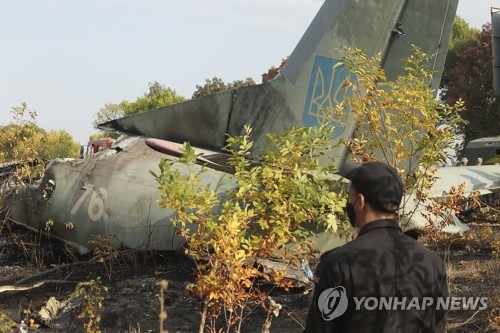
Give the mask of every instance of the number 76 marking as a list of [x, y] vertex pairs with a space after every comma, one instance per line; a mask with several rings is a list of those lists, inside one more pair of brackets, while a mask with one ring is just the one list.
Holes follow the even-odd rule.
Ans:
[[95, 222], [99, 220], [102, 216], [104, 212], [104, 201], [107, 197], [107, 192], [105, 188], [101, 187], [94, 191], [93, 189], [93, 185], [85, 186], [85, 190], [80, 197], [76, 202], [72, 209], [70, 213], [71, 215], [75, 215], [85, 200], [89, 195], [92, 192], [87, 211], [88, 215], [91, 220]]

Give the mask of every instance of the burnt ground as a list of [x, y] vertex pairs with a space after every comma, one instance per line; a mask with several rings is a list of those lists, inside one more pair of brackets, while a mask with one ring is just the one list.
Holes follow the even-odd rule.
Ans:
[[[88, 281], [99, 277], [108, 290], [104, 297], [100, 327], [103, 332], [159, 332], [158, 318], [160, 289], [157, 283], [166, 279], [169, 283], [164, 302], [168, 315], [165, 325], [169, 332], [198, 332], [202, 305], [200, 300], [186, 291], [186, 285], [192, 281], [190, 273], [193, 267], [192, 261], [179, 253], [136, 253], [128, 251], [121, 252], [110, 262], [87, 262], [93, 258], [76, 256], [61, 244], [47, 241], [24, 230], [4, 230], [0, 243], [0, 286], [12, 285], [24, 278], [22, 285], [30, 285], [45, 280], [45, 285], [29, 290], [0, 292], [0, 312], [17, 322], [24, 319], [28, 322], [31, 318], [38, 328], [32, 328], [29, 332], [84, 332], [83, 325], [87, 318], [79, 318], [82, 308], [78, 299], [69, 303], [55, 321], [49, 325], [43, 324], [36, 316], [51, 296], [62, 302], [73, 293], [77, 282]], [[452, 296], [489, 296], [488, 309], [481, 311], [451, 311], [449, 317], [448, 332], [494, 332], [500, 330], [500, 304], [499, 287], [500, 265], [497, 252], [491, 246], [499, 243], [500, 230], [497, 224], [488, 235], [488, 242], [483, 240], [484, 227], [475, 227], [478, 237], [469, 237], [472, 243], [447, 242], [454, 246], [434, 246], [446, 259], [450, 281], [450, 292]], [[267, 288], [272, 298], [283, 306], [279, 316], [273, 319], [270, 332], [301, 332], [307, 313], [311, 295], [306, 288], [297, 288], [287, 291]], [[266, 316], [262, 307], [253, 307], [242, 327], [242, 332], [261, 332]], [[7, 245], [12, 239], [13, 232], [17, 238], [16, 245]], [[72, 265], [59, 270], [54, 269], [68, 264]], [[480, 251], [484, 244], [487, 250]]]

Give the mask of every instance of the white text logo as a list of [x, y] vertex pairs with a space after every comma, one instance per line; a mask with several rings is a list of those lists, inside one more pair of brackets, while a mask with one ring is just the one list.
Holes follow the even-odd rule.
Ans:
[[[428, 309], [439, 311], [470, 310], [483, 310], [487, 309], [488, 297], [413, 297], [352, 297], [354, 304], [353, 310], [381, 311], [420, 311]], [[334, 288], [328, 288], [321, 293], [318, 299], [318, 306], [322, 316], [325, 321], [330, 321], [341, 316], [346, 312], [349, 302], [347, 297], [346, 290], [342, 285]]]
[[485, 310], [487, 306], [488, 297], [440, 297], [436, 299], [429, 297], [418, 298], [416, 297], [358, 297], [353, 298], [356, 306], [356, 310], [360, 310], [362, 308], [369, 311], [374, 310], [424, 310], [431, 307], [437, 310]]

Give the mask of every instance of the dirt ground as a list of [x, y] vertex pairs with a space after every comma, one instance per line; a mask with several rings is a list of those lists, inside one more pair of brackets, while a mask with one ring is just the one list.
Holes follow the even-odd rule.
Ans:
[[[84, 332], [83, 325], [86, 319], [77, 317], [82, 309], [78, 299], [69, 303], [55, 321], [46, 326], [37, 317], [37, 313], [52, 296], [59, 301], [67, 299], [74, 291], [77, 282], [88, 281], [99, 277], [108, 290], [104, 297], [100, 327], [103, 332], [159, 332], [159, 281], [167, 280], [169, 284], [164, 303], [168, 316], [164, 326], [170, 332], [198, 332], [201, 309], [201, 301], [186, 291], [186, 286], [191, 280], [190, 273], [194, 264], [187, 258], [177, 253], [121, 253], [112, 263], [87, 262], [91, 257], [73, 257], [61, 244], [47, 243], [37, 238], [23, 241], [24, 247], [6, 245], [12, 238], [11, 231], [4, 231], [0, 240], [0, 287], [14, 284], [22, 279], [26, 279], [21, 285], [31, 285], [44, 280], [44, 285], [29, 290], [0, 292], [0, 312], [17, 322], [33, 319], [38, 328], [31, 328], [29, 332]], [[447, 262], [450, 281], [450, 292], [452, 296], [468, 296], [489, 297], [488, 309], [480, 311], [452, 311], [449, 315], [449, 332], [495, 332], [500, 330], [500, 304], [499, 287], [500, 263], [497, 254], [459, 248], [446, 249], [440, 252]], [[273, 319], [270, 332], [302, 332], [312, 293], [306, 288], [296, 288], [289, 291], [269, 289], [271, 297], [283, 307], [278, 317]], [[241, 332], [261, 332], [266, 316], [262, 308], [257, 307], [250, 311]], [[499, 240], [500, 229], [495, 226], [492, 236], [495, 241]], [[15, 231], [20, 233], [17, 243], [24, 237], [34, 237], [25, 231]], [[53, 270], [66, 264], [65, 269]]]

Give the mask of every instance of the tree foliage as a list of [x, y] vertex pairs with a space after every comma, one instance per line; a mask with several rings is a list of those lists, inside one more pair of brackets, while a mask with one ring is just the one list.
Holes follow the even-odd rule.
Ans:
[[451, 105], [462, 98], [466, 109], [461, 116], [468, 122], [467, 126], [461, 126], [460, 132], [464, 134], [464, 143], [482, 137], [500, 135], [500, 101], [494, 96], [493, 85], [492, 42], [492, 30], [490, 24], [485, 24], [481, 30], [470, 28], [463, 19], [457, 17], [453, 29], [452, 39], [448, 53], [441, 83], [441, 99]]
[[[196, 89], [192, 96], [194, 98], [211, 95], [220, 92], [228, 90], [235, 89], [242, 87], [251, 86], [256, 84], [254, 80], [249, 77], [244, 80], [237, 80], [230, 83], [225, 83], [222, 79], [217, 77], [213, 77], [212, 79], [206, 79], [205, 84], [200, 86], [201, 85], [196, 85]], [[287, 58], [283, 59], [278, 67], [272, 66], [266, 73], [262, 74], [262, 83], [265, 83], [271, 80], [279, 74], [279, 70], [286, 64]]]
[[279, 67], [272, 66], [266, 73], [262, 74], [262, 83], [265, 83], [271, 80], [279, 74], [279, 72], [284, 66], [285, 65], [288, 58], [284, 59], [282, 59], [281, 63], [279, 66]]
[[242, 87], [251, 86], [256, 84], [252, 78], [247, 78], [244, 80], [237, 80], [226, 84], [221, 78], [215, 77], [211, 79], [206, 79], [205, 84], [201, 86], [196, 84], [196, 89], [193, 94], [191, 98], [196, 98], [211, 95], [220, 92], [228, 90], [235, 89]]
[[28, 109], [24, 102], [21, 106], [12, 108], [13, 120], [12, 122], [0, 128], [0, 162], [17, 161], [22, 161], [32, 162], [41, 158], [41, 153], [45, 145], [46, 137], [46, 132], [36, 124], [36, 113]]
[[[228, 162], [234, 169], [234, 180], [236, 187], [220, 199], [212, 187], [205, 185], [202, 169], [195, 165], [196, 155], [188, 143], [183, 146], [184, 155], [179, 161], [187, 164], [179, 166], [178, 161], [162, 160], [160, 164], [160, 175], [153, 174], [160, 185], [161, 198], [158, 202], [160, 207], [172, 209], [177, 215], [171, 220], [178, 231], [187, 241], [186, 253], [195, 259], [197, 267], [195, 281], [190, 287], [191, 291], [204, 299], [209, 309], [209, 318], [213, 319], [211, 328], [215, 329], [216, 319], [221, 313], [225, 314], [227, 331], [234, 325], [239, 329], [243, 316], [243, 311], [250, 302], [263, 302], [266, 295], [257, 288], [256, 279], [260, 277], [267, 279], [273, 278], [276, 284], [287, 287], [289, 282], [283, 278], [285, 271], [273, 271], [269, 276], [253, 265], [258, 257], [274, 257], [301, 267], [301, 259], [307, 258], [313, 251], [310, 237], [314, 234], [311, 230], [318, 227], [335, 231], [347, 229], [346, 224], [342, 224], [337, 215], [345, 204], [345, 194], [333, 192], [333, 187], [339, 183], [327, 179], [329, 174], [334, 171], [333, 163], [325, 166], [319, 163], [319, 158], [331, 145], [332, 128], [327, 126], [320, 127], [291, 129], [280, 134], [268, 136], [269, 144], [261, 159], [253, 160], [250, 155], [253, 143], [250, 139], [251, 130], [247, 126], [245, 136], [228, 139], [228, 150], [232, 156]], [[291, 242], [297, 246], [290, 252], [287, 247]]]
[[[95, 130], [99, 124], [126, 116], [129, 116], [138, 113], [186, 101], [186, 98], [176, 93], [174, 89], [167, 87], [157, 81], [148, 85], [149, 91], [142, 96], [137, 98], [134, 102], [124, 100], [119, 103], [120, 104], [110, 103], [105, 104], [95, 115], [93, 123]], [[116, 138], [118, 134], [111, 131], [102, 131], [100, 132], [90, 138], [101, 137], [109, 137]]]
[[[353, 159], [359, 161], [382, 160], [395, 167], [403, 178], [406, 190], [414, 193], [417, 201], [426, 200], [426, 193], [434, 179], [434, 167], [446, 157], [443, 149], [451, 145], [455, 131], [464, 123], [458, 114], [463, 105], [459, 101], [452, 107], [440, 103], [426, 82], [432, 74], [423, 65], [431, 59], [416, 47], [414, 54], [407, 59], [404, 66], [407, 74], [399, 77], [395, 82], [387, 81], [383, 69], [378, 66], [380, 55], [370, 58], [366, 57], [361, 50], [347, 50], [342, 63], [355, 76], [343, 83], [353, 95], [346, 96], [345, 101], [332, 109], [324, 110], [326, 122], [318, 127], [293, 129], [268, 136], [268, 147], [257, 160], [250, 154], [253, 143], [250, 139], [251, 131], [247, 126], [245, 136], [229, 139], [227, 148], [231, 155], [229, 163], [233, 167], [235, 188], [220, 199], [213, 187], [207, 186], [203, 176], [204, 168], [196, 165], [196, 153], [187, 143], [183, 145], [184, 156], [178, 160], [161, 160], [159, 174], [153, 174], [160, 186], [160, 207], [174, 210], [175, 216], [172, 221], [179, 234], [187, 240], [186, 252], [194, 258], [197, 266], [195, 281], [190, 287], [191, 291], [203, 298], [212, 318], [224, 313], [227, 332], [234, 324], [239, 332], [245, 306], [251, 301], [262, 302], [264, 295], [256, 285], [256, 278], [273, 279], [278, 285], [287, 286], [283, 271], [273, 271], [270, 277], [254, 267], [256, 257], [276, 257], [285, 262], [300, 266], [300, 259], [312, 253], [310, 238], [313, 229], [327, 229], [344, 235], [348, 230], [339, 213], [345, 204], [345, 196], [339, 183], [333, 183], [329, 177], [335, 170], [335, 161], [324, 161], [322, 155], [336, 143], [331, 140], [334, 126], [341, 118], [358, 125], [354, 138], [345, 142], [351, 152]], [[446, 118], [448, 126], [439, 126]], [[216, 332], [215, 319], [211, 328]]]
[[[101, 107], [95, 115], [95, 119], [92, 123], [95, 129], [97, 129], [98, 125], [115, 119], [121, 118], [125, 116], [125, 112], [123, 108], [120, 104], [108, 103]], [[124, 103], [124, 101], [121, 102]]]
[[92, 141], [101, 139], [105, 139], [109, 138], [114, 139], [118, 138], [119, 135], [120, 134], [114, 131], [101, 131], [97, 133], [95, 133], [89, 136], [89, 142]]
[[[449, 44], [449, 50], [453, 50], [458, 47], [463, 43], [479, 37], [480, 30], [472, 27], [462, 18], [458, 16], [456, 16], [453, 27], [452, 32], [451, 38]], [[450, 54], [447, 55], [447, 61], [449, 58]], [[457, 54], [451, 54], [451, 56], [455, 56]]]
[[19, 169], [17, 173], [21, 179], [31, 182], [41, 176], [44, 170], [45, 165], [45, 161], [56, 158], [76, 158], [79, 154], [79, 144], [75, 142], [69, 133], [63, 130], [47, 132], [36, 124], [36, 113], [28, 109], [26, 103], [22, 103], [21, 106], [12, 108], [13, 120], [11, 123], [0, 127], [0, 163], [12, 162], [19, 163]]
[[110, 130], [111, 131], [105, 130], [107, 131], [101, 131], [91, 134], [88, 139], [89, 142], [92, 141], [100, 139], [108, 139], [106, 138], [117, 139], [120, 135], [120, 133]]
[[52, 130], [47, 133], [46, 141], [43, 149], [41, 154], [44, 159], [48, 160], [56, 158], [79, 158], [79, 153], [80, 147], [79, 143], [75, 142], [71, 135], [67, 131], [63, 130], [56, 131]]
[[80, 146], [67, 131], [63, 130], [58, 131], [54, 130], [47, 132], [36, 124], [36, 113], [28, 109], [24, 102], [21, 106], [12, 108], [13, 117], [13, 121], [6, 125], [0, 127], [0, 162], [13, 161], [26, 161], [30, 162], [36, 159], [47, 160], [58, 158], [77, 158], [79, 155], [79, 150]]
[[149, 83], [149, 92], [145, 93], [144, 96], [137, 98], [135, 102], [122, 101], [120, 104], [120, 108], [122, 108], [125, 115], [127, 116], [149, 110], [155, 109], [174, 104], [186, 101], [186, 98], [177, 94], [176, 91], [157, 82]]
[[[358, 162], [380, 160], [387, 163], [397, 169], [403, 181], [405, 192], [414, 196], [405, 196], [402, 212], [403, 218], [413, 215], [416, 207], [428, 198], [428, 192], [435, 180], [436, 167], [447, 159], [445, 149], [454, 147], [454, 139], [458, 130], [467, 123], [460, 117], [463, 110], [463, 104], [459, 99], [452, 107], [435, 99], [435, 93], [426, 83], [434, 74], [424, 66], [433, 58], [415, 47], [412, 55], [404, 61], [403, 68], [407, 75], [399, 76], [396, 81], [388, 81], [382, 68], [377, 65], [380, 61], [380, 55], [368, 58], [359, 50], [347, 50], [343, 62], [349, 72], [354, 74], [354, 80], [349, 80], [344, 84], [352, 87], [352, 96], [346, 96], [346, 101], [336, 106], [331, 116], [340, 119], [349, 111], [351, 115], [348, 121], [357, 125], [353, 138], [346, 141], [353, 159]], [[410, 210], [406, 209], [409, 198], [416, 201]]]

